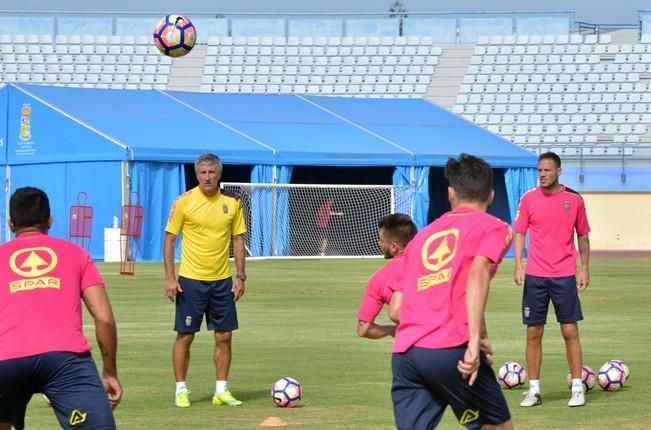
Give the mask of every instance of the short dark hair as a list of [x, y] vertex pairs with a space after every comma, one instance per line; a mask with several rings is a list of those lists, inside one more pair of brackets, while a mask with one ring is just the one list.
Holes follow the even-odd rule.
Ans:
[[555, 153], [551, 151], [549, 151], [539, 155], [538, 159], [538, 163], [539, 162], [545, 159], [550, 159], [554, 161], [557, 168], [561, 168], [561, 160], [559, 156]]
[[15, 229], [30, 227], [36, 227], [42, 230], [47, 229], [50, 216], [50, 206], [47, 194], [43, 191], [34, 187], [23, 187], [18, 189], [11, 195], [9, 206], [10, 218]]
[[458, 159], [451, 158], [448, 160], [444, 169], [444, 175], [448, 182], [450, 187], [454, 189], [460, 199], [468, 201], [479, 201], [484, 202], [489, 200], [493, 185], [493, 172], [490, 165], [482, 159], [468, 154], [462, 153]]
[[400, 243], [403, 247], [407, 245], [416, 234], [417, 230], [416, 226], [409, 215], [398, 213], [394, 213], [383, 217], [379, 222], [379, 228], [383, 229], [395, 240]]

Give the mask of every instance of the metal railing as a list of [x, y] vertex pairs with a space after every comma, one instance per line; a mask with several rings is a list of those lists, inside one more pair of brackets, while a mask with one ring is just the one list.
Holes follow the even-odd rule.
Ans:
[[[403, 13], [379, 12], [349, 13], [265, 13], [237, 12], [229, 13], [196, 11], [187, 13], [191, 19], [199, 21], [207, 30], [198, 29], [200, 34], [220, 36], [261, 36], [257, 34], [237, 34], [241, 29], [233, 25], [242, 20], [256, 20], [264, 31], [265, 20], [272, 22], [275, 33], [269, 36], [286, 37], [326, 36], [333, 37], [360, 36], [436, 36], [444, 33], [447, 43], [473, 42], [477, 34], [493, 36], [498, 26], [499, 35], [516, 34], [552, 34], [569, 32], [574, 28], [575, 16], [573, 11], [481, 12], [407, 12]], [[67, 11], [0, 11], [0, 22], [15, 24], [2, 26], [14, 34], [11, 28], [20, 28], [21, 34], [83, 34], [70, 31], [70, 23], [76, 21], [77, 29], [89, 29], [94, 19], [99, 31], [90, 34], [128, 34], [123, 29], [138, 28], [138, 34], [149, 34], [155, 24], [166, 12], [89, 12]], [[319, 28], [310, 28], [315, 34], [293, 34], [302, 20], [320, 20], [330, 23], [325, 31], [329, 34], [318, 34]], [[257, 31], [249, 26], [243, 26], [245, 32]], [[550, 18], [558, 20], [556, 25], [548, 25]], [[377, 24], [377, 26], [370, 25], [366, 28], [365, 23]], [[443, 41], [433, 40], [437, 44]]]

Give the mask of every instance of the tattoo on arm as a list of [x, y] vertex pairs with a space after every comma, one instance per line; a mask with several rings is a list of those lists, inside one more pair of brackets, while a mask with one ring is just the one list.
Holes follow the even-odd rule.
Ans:
[[589, 235], [583, 235], [578, 237], [578, 244], [579, 252], [581, 260], [583, 266], [587, 266], [589, 262], [590, 248]]

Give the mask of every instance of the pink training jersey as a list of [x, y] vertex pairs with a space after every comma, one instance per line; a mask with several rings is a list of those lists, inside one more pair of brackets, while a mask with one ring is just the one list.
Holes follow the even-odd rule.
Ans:
[[326, 202], [318, 209], [317, 214], [317, 227], [322, 228], [327, 228], [329, 224], [333, 207], [333, 202]]
[[463, 345], [469, 338], [466, 304], [467, 276], [475, 256], [484, 256], [492, 262], [491, 278], [512, 242], [512, 232], [508, 224], [487, 213], [464, 207], [459, 207], [446, 213], [419, 232], [405, 250], [402, 268], [395, 269], [402, 275], [401, 283], [403, 295], [403, 300], [400, 312], [400, 322], [395, 337], [394, 352], [399, 353], [405, 352], [414, 346], [432, 349], [448, 348]]
[[398, 255], [389, 261], [372, 276], [364, 293], [363, 299], [358, 311], [357, 318], [359, 321], [373, 322], [379, 313], [383, 305], [389, 303], [395, 287], [393, 281], [396, 275], [395, 270], [399, 265], [402, 255]]
[[574, 231], [580, 236], [590, 233], [585, 207], [582, 197], [576, 192], [563, 186], [560, 191], [553, 194], [548, 194], [538, 187], [526, 193], [521, 200], [518, 213], [513, 227], [516, 232], [524, 234], [529, 230], [529, 244], [525, 274], [541, 277], [557, 277], [572, 276], [576, 274], [576, 260], [577, 254], [574, 242]]
[[88, 352], [91, 348], [82, 331], [81, 295], [84, 290], [92, 286], [105, 287], [97, 269], [87, 252], [72, 243], [36, 232], [20, 234], [16, 239], [0, 246], [0, 360], [31, 356], [43, 353], [57, 351], [80, 353]]

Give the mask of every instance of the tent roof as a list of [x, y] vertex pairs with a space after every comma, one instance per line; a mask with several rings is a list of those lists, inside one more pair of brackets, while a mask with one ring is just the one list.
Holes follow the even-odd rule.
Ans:
[[[201, 152], [215, 152], [231, 163], [273, 164], [274, 151], [227, 127], [195, 110], [178, 103], [160, 91], [137, 91], [55, 87], [28, 85], [15, 85], [21, 92], [68, 115], [68, 119], [78, 123], [86, 129], [104, 135], [108, 140], [124, 145], [129, 151], [124, 157], [140, 160], [169, 161], [194, 161]], [[32, 123], [34, 139], [38, 138], [39, 123], [34, 112]], [[68, 155], [74, 160], [75, 152]], [[40, 140], [46, 140], [44, 135]]]
[[[44, 146], [51, 142], [58, 146], [60, 157], [71, 161], [90, 158], [94, 149], [102, 156], [97, 159], [128, 159], [158, 161], [192, 162], [200, 152], [215, 152], [228, 164], [256, 164], [370, 166], [443, 165], [449, 157], [464, 152], [484, 157], [495, 167], [535, 167], [536, 159], [533, 154], [427, 101], [418, 99], [370, 99], [283, 95], [242, 95], [161, 91], [141, 91], [51, 87], [19, 84], [9, 86], [8, 163], [55, 161], [55, 154], [44, 160], [46, 150], [29, 158], [13, 156], [12, 150], [19, 147], [17, 128], [20, 106], [27, 101], [33, 103], [32, 136]], [[65, 122], [75, 123], [65, 132], [78, 135], [62, 146], [59, 127], [47, 123], [58, 123], [60, 127]], [[47, 111], [40, 122], [36, 110]], [[111, 151], [100, 150], [102, 140]], [[96, 140], [95, 145], [86, 145], [85, 139]]]
[[411, 154], [380, 137], [372, 134], [349, 122], [330, 113], [298, 96], [290, 95], [248, 95], [189, 93], [172, 93], [176, 97], [206, 113], [278, 150], [278, 164], [296, 165], [301, 164], [327, 165], [412, 165]]
[[333, 113], [342, 116], [368, 130], [381, 136], [415, 154], [416, 164], [433, 166], [445, 164], [449, 158], [463, 152], [484, 158], [494, 167], [536, 167], [535, 157], [528, 151], [424, 99], [380, 99], [358, 98], [353, 100], [341, 98], [308, 96], [306, 98]]

